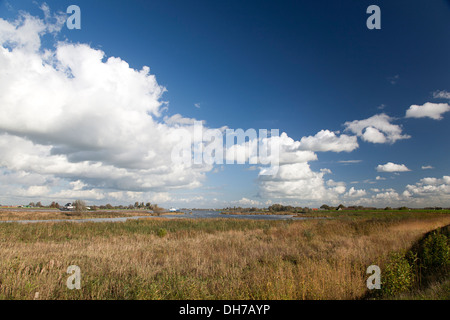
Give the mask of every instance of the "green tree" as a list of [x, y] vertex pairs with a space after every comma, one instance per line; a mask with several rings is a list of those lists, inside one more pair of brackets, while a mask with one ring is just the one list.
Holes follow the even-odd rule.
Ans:
[[59, 208], [60, 207], [58, 203], [53, 201], [50, 205], [51, 208]]

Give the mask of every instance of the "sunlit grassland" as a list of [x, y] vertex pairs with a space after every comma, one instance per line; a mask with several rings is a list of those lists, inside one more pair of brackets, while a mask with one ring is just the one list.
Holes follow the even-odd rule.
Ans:
[[115, 210], [83, 211], [79, 212], [71, 211], [61, 211], [57, 209], [47, 209], [39, 211], [29, 210], [0, 210], [0, 221], [36, 220], [44, 220], [61, 219], [65, 220], [95, 218], [115, 218], [119, 217], [142, 216], [150, 216], [155, 215], [146, 210]]
[[[390, 253], [407, 249], [425, 233], [450, 223], [450, 215], [445, 213], [402, 212], [352, 213], [346, 214], [341, 212], [330, 219], [293, 220], [279, 221], [231, 219], [173, 219], [153, 218], [122, 223], [46, 223], [30, 224], [0, 223], [0, 299], [33, 299], [38, 291], [40, 299], [358, 299], [366, 295], [367, 266], [377, 264], [383, 269]], [[69, 290], [66, 286], [68, 265], [78, 265], [81, 269], [81, 290]]]

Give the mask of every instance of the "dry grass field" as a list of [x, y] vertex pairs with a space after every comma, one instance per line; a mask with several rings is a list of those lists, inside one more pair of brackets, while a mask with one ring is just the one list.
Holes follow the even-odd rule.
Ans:
[[[120, 217], [143, 216], [152, 216], [156, 214], [150, 213], [146, 210], [110, 210], [88, 211], [77, 212], [73, 211], [63, 211], [56, 209], [47, 209], [38, 211], [28, 210], [0, 210], [0, 221], [36, 220], [73, 219], [100, 218], [113, 218]], [[164, 215], [169, 213], [162, 213], [159, 215]]]
[[[380, 212], [371, 214], [341, 214], [332, 219], [322, 219], [277, 221], [225, 219], [175, 219], [153, 218], [121, 223], [40, 223], [34, 224], [0, 223], [0, 299], [35, 299], [37, 291], [40, 299], [361, 299], [368, 293], [366, 268], [374, 263], [383, 269], [391, 253], [407, 250], [426, 233], [437, 228], [450, 224], [450, 213], [390, 213]], [[81, 289], [69, 290], [65, 284], [69, 275], [66, 271], [71, 264], [81, 268]]]

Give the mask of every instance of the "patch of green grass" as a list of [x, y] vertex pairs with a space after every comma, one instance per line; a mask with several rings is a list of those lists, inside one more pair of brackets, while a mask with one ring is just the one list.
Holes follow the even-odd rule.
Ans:
[[6, 223], [0, 224], [0, 243], [13, 241], [22, 242], [50, 241], [55, 242], [63, 242], [68, 240], [85, 239], [91, 239], [97, 237], [106, 237], [125, 236], [158, 234], [159, 230], [162, 229], [171, 234], [182, 233], [183, 236], [198, 233], [214, 233], [220, 231], [239, 230], [268, 229], [286, 222], [288, 224], [292, 222], [272, 221], [227, 219], [160, 219], [150, 218], [148, 219], [132, 220], [125, 223], [119, 222], [105, 222], [100, 223], [94, 222], [74, 223], [70, 222], [22, 224], [18, 223]]
[[450, 215], [450, 210], [428, 210], [420, 209], [398, 210], [390, 210], [379, 209], [375, 210], [341, 210], [317, 211], [308, 213], [306, 216], [317, 217], [324, 217], [324, 216], [333, 218], [350, 219], [350, 220], [369, 219], [391, 221], [397, 220], [398, 221], [414, 218], [417, 219], [427, 219], [432, 216], [441, 215]]

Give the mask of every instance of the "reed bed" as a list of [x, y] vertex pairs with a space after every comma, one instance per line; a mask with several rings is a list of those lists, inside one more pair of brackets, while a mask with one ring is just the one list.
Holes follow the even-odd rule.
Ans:
[[[383, 268], [390, 253], [407, 249], [425, 233], [450, 223], [450, 214], [417, 214], [398, 217], [380, 216], [349, 218], [273, 221], [226, 219], [173, 219], [155, 218], [119, 223], [76, 223], [0, 224], [0, 299], [117, 299], [351, 299], [359, 299], [366, 294], [367, 266], [375, 264]], [[81, 289], [69, 290], [65, 284], [69, 275], [66, 271], [71, 264], [81, 268]]]

